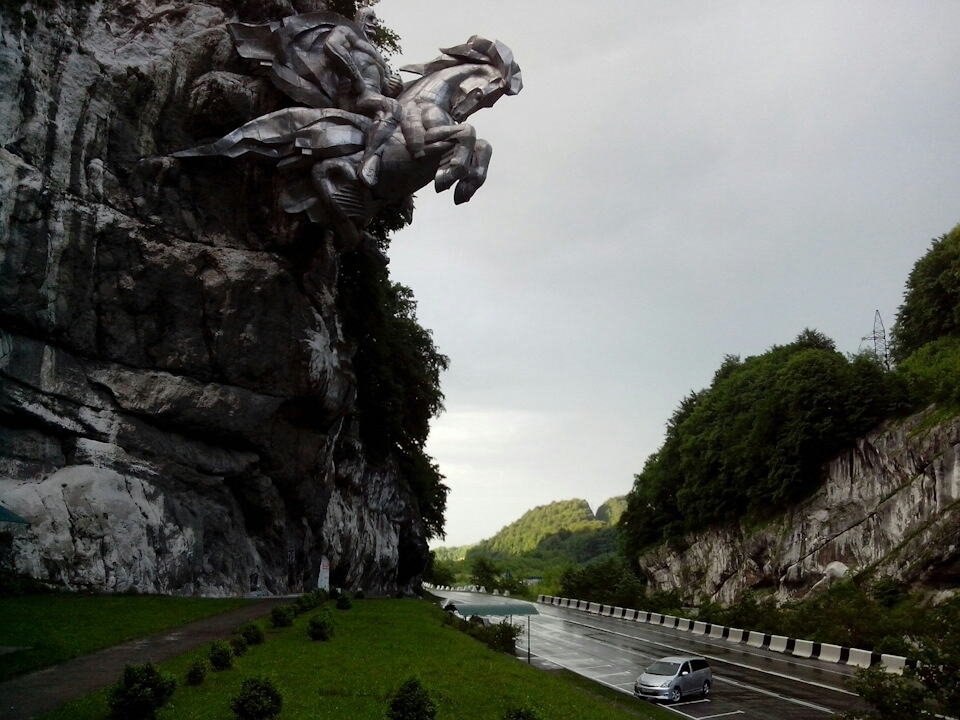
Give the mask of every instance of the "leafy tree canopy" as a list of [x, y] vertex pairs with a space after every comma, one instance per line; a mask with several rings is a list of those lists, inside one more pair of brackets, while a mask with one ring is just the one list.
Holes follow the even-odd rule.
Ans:
[[[386, 268], [374, 262], [364, 253], [356, 251], [341, 256], [338, 280], [338, 305], [345, 338], [354, 346], [353, 365], [357, 380], [357, 401], [360, 435], [370, 460], [378, 464], [395, 458], [400, 473], [416, 499], [429, 537], [443, 537], [447, 490], [438, 467], [424, 449], [429, 433], [429, 421], [443, 410], [443, 394], [440, 387], [440, 375], [449, 365], [449, 359], [436, 348], [430, 331], [420, 325], [416, 316], [416, 302], [410, 289], [398, 283], [391, 282]], [[369, 228], [384, 248], [388, 245], [387, 234], [405, 224], [398, 214], [388, 214], [376, 219]]]
[[626, 496], [617, 496], [606, 501], [597, 508], [596, 515], [597, 520], [604, 522], [610, 525], [616, 525], [623, 512], [626, 508]]
[[944, 337], [960, 338], [960, 224], [948, 233], [933, 241], [929, 251], [916, 262], [907, 280], [903, 303], [900, 307], [892, 331], [891, 355], [898, 364], [928, 343]]
[[541, 542], [550, 536], [565, 532], [568, 534], [583, 530], [598, 530], [605, 527], [605, 523], [597, 520], [586, 500], [576, 499], [555, 502], [529, 510], [517, 520], [502, 529], [494, 536], [477, 544], [468, 554], [484, 554], [501, 557], [516, 555], [535, 550]]

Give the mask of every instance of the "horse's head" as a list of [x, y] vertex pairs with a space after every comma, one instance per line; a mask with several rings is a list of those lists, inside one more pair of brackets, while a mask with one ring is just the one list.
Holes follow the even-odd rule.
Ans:
[[443, 55], [425, 64], [404, 66], [401, 70], [419, 74], [425, 78], [436, 73], [446, 75], [457, 85], [451, 96], [451, 115], [459, 122], [480, 108], [490, 107], [503, 95], [516, 95], [522, 88], [521, 71], [514, 59], [512, 51], [503, 43], [473, 36], [464, 44], [452, 48], [440, 49]]

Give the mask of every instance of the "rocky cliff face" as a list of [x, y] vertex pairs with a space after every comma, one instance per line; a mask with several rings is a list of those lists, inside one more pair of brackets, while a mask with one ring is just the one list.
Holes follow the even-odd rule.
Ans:
[[322, 8], [313, 1], [157, 3], [150, 1], [38, 2], [0, 8], [0, 503], [33, 523], [25, 531], [0, 533], [0, 562], [17, 570], [70, 586], [119, 591], [222, 594], [245, 593], [255, 572], [261, 589], [278, 593], [315, 587], [322, 554], [330, 557], [333, 584], [389, 593], [409, 584], [424, 563], [427, 545], [416, 504], [390, 464], [367, 465], [355, 426], [355, 378], [336, 308], [337, 257], [318, 228], [281, 212], [273, 169], [250, 162], [212, 159], [175, 162], [167, 156], [279, 107], [283, 98], [236, 55], [224, 23], [232, 20], [259, 22]]
[[871, 572], [878, 577], [891, 577], [935, 590], [955, 588], [960, 582], [960, 418], [931, 428], [924, 413], [903, 422], [893, 423], [863, 439], [824, 468], [826, 482], [816, 494], [777, 521], [760, 528], [726, 527], [687, 537], [683, 549], [662, 547], [639, 559], [652, 589], [679, 589], [693, 598], [706, 597], [726, 603], [736, 600], [746, 589], [774, 588], [781, 599], [802, 597], [849, 573]]

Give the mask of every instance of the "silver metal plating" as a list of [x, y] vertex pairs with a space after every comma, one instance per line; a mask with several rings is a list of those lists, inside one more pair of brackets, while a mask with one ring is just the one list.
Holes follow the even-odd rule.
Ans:
[[288, 17], [267, 25], [232, 24], [229, 28], [240, 56], [257, 61], [278, 88], [302, 106], [286, 108], [251, 120], [214, 143], [175, 153], [174, 157], [259, 155], [273, 160], [283, 173], [282, 207], [289, 213], [303, 213], [332, 232], [340, 252], [360, 247], [382, 258], [372, 237], [363, 230], [382, 208], [393, 207], [412, 214], [412, 194], [432, 181], [438, 193], [455, 186], [454, 203], [467, 202], [485, 181], [492, 152], [490, 144], [479, 138], [466, 119], [479, 109], [492, 106], [503, 95], [516, 95], [522, 88], [521, 72], [506, 44], [474, 36], [461, 45], [441, 50], [442, 55], [430, 62], [400, 68], [421, 77], [403, 84], [369, 40], [378, 23], [372, 8], [362, 8], [354, 22], [333, 13], [320, 12]]

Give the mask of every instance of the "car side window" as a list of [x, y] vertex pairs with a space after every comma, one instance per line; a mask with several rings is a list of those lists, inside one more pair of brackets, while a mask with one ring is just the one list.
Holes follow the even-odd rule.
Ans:
[[708, 663], [704, 660], [693, 660], [692, 663], [692, 671], [698, 671], [706, 669], [708, 667]]

